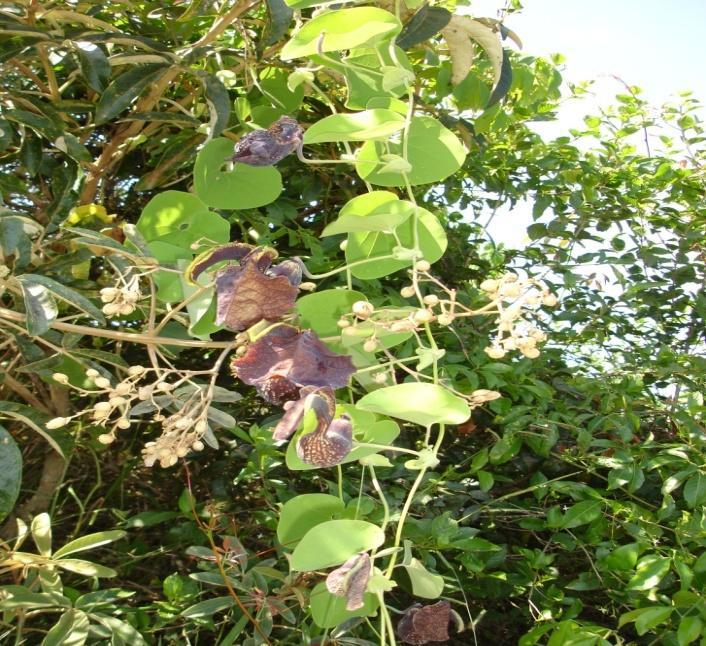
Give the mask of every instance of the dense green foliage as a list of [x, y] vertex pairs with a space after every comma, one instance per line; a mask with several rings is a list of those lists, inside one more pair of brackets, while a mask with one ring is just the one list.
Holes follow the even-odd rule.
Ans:
[[[8, 3], [0, 16], [0, 517], [3, 521], [0, 642], [42, 644], [359, 644], [435, 643], [420, 618], [441, 614], [455, 644], [706, 644], [706, 469], [704, 465], [704, 261], [706, 149], [698, 102], [689, 95], [659, 110], [643, 102], [637, 87], [625, 86], [613, 106], [584, 119], [585, 127], [553, 139], [539, 134], [560, 108], [561, 64], [518, 51], [518, 37], [497, 20], [471, 18], [473, 7], [384, 2], [333, 7], [307, 0], [228, 3]], [[316, 388], [285, 414], [270, 390], [272, 374], [250, 376], [274, 330], [293, 335], [294, 368], [280, 369], [291, 389]], [[274, 137], [285, 114], [303, 125], [303, 154], [286, 140], [273, 165], [227, 164], [235, 143], [266, 129]], [[534, 214], [526, 248], [509, 250], [486, 230], [493, 219], [513, 228], [513, 209]], [[590, 84], [565, 90], [574, 102], [590, 91]], [[298, 289], [296, 257], [306, 265], [302, 294]], [[329, 345], [321, 347], [298, 330], [311, 330]], [[361, 579], [359, 608], [346, 610]], [[523, 308], [504, 315], [519, 294]], [[303, 356], [320, 360], [313, 375]]]

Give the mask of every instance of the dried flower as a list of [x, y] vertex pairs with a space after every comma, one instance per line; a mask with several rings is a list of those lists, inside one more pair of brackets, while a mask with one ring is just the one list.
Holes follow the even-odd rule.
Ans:
[[351, 612], [362, 608], [364, 604], [364, 596], [372, 569], [371, 559], [367, 551], [353, 556], [347, 560], [338, 568], [329, 573], [326, 579], [326, 587], [331, 594], [346, 598], [346, 609]]
[[100, 290], [101, 301], [105, 304], [101, 310], [109, 317], [117, 315], [129, 315], [135, 311], [137, 302], [139, 301], [142, 295], [139, 289], [139, 281], [136, 276], [127, 283], [120, 287], [107, 287]]
[[234, 154], [229, 160], [255, 166], [267, 166], [275, 164], [297, 149], [302, 144], [303, 131], [295, 119], [288, 116], [282, 116], [265, 130], [256, 130], [245, 135], [235, 144]]
[[451, 617], [450, 606], [449, 602], [444, 600], [431, 605], [423, 606], [416, 605], [407, 610], [404, 616], [399, 622], [397, 630], [400, 639], [406, 643], [416, 645], [421, 645], [433, 642], [445, 642], [449, 640], [448, 629]]
[[340, 388], [345, 386], [355, 370], [350, 357], [336, 354], [328, 349], [311, 330], [300, 331], [290, 326], [279, 326], [249, 346], [245, 356], [234, 358], [231, 363], [235, 376], [247, 384], [255, 386], [260, 394], [267, 402], [279, 404], [299, 397], [299, 389], [305, 386]]

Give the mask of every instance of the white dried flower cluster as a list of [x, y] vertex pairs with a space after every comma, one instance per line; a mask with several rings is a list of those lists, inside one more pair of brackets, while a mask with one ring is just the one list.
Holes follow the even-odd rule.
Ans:
[[[105, 395], [106, 398], [95, 403], [92, 407], [82, 410], [70, 417], [59, 417], [49, 420], [46, 424], [46, 429], [56, 429], [65, 426], [73, 419], [86, 415], [90, 416], [93, 424], [104, 427], [110, 427], [109, 431], [98, 436], [98, 441], [104, 444], [109, 444], [114, 441], [117, 430], [129, 428], [130, 422], [128, 418], [130, 402], [137, 397], [137, 389], [136, 384], [148, 370], [141, 366], [131, 366], [128, 370], [128, 377], [113, 387], [110, 380], [93, 368], [86, 370], [85, 376], [92, 381], [98, 390], [87, 390], [70, 384], [68, 376], [63, 373], [53, 373], [53, 380], [60, 384], [70, 386], [84, 395]], [[118, 417], [114, 418], [117, 411]]]
[[517, 274], [509, 272], [499, 279], [489, 279], [482, 282], [480, 287], [489, 297], [497, 308], [498, 317], [495, 322], [498, 326], [496, 336], [492, 344], [484, 349], [489, 357], [496, 359], [504, 357], [508, 351], [519, 350], [526, 358], [537, 358], [540, 353], [538, 345], [546, 340], [546, 334], [524, 319], [527, 312], [541, 305], [552, 306], [557, 305], [557, 298], [547, 288], [540, 285], [533, 279], [520, 279]]
[[70, 386], [84, 395], [104, 395], [104, 399], [70, 417], [57, 417], [46, 423], [47, 429], [55, 429], [65, 426], [74, 418], [88, 416], [93, 424], [108, 429], [96, 438], [103, 444], [110, 444], [115, 441], [118, 430], [130, 428], [131, 422], [129, 416], [140, 407], [147, 407], [141, 412], [156, 411], [151, 419], [163, 425], [162, 435], [155, 441], [146, 443], [142, 453], [145, 465], [151, 467], [157, 462], [163, 467], [170, 467], [192, 450], [199, 451], [204, 448], [202, 438], [209, 428], [207, 418], [210, 399], [198, 388], [194, 389], [176, 413], [166, 416], [161, 412], [164, 408], [180, 401], [179, 397], [169, 395], [186, 379], [182, 376], [176, 384], [166, 381], [173, 371], [166, 370], [154, 383], [139, 384], [151, 370], [142, 366], [131, 366], [127, 372], [127, 377], [115, 386], [95, 369], [89, 369], [85, 373], [98, 390], [87, 390], [70, 384], [68, 376], [62, 373], [54, 373], [53, 378], [56, 382]]
[[191, 450], [200, 451], [205, 447], [201, 439], [208, 428], [208, 424], [203, 415], [199, 420], [180, 412], [163, 419], [163, 434], [155, 441], [147, 442], [142, 452], [143, 460], [146, 466], [151, 467], [157, 462], [164, 468], [174, 466], [180, 458], [186, 456]]
[[137, 277], [134, 277], [121, 287], [107, 287], [100, 290], [101, 301], [104, 303], [102, 310], [106, 316], [110, 317], [118, 315], [128, 315], [133, 313], [142, 295], [139, 289], [139, 281]]

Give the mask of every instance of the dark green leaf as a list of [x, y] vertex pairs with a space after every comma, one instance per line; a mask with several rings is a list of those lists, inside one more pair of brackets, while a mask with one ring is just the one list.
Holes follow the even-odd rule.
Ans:
[[96, 109], [95, 122], [98, 125], [105, 123], [117, 116], [124, 110], [151, 84], [167, 69], [165, 65], [156, 64], [138, 65], [123, 73], [110, 84], [102, 94]]
[[269, 21], [263, 45], [268, 46], [277, 42], [286, 34], [287, 30], [293, 19], [293, 10], [282, 0], [266, 0], [269, 17]]
[[13, 438], [1, 425], [0, 428], [0, 521], [4, 519], [12, 510], [19, 494], [22, 476], [22, 455]]
[[91, 301], [77, 291], [62, 284], [48, 277], [34, 274], [25, 274], [18, 277], [18, 280], [24, 284], [33, 284], [41, 286], [45, 288], [58, 298], [72, 305], [94, 319], [102, 323], [106, 323], [102, 311], [94, 305]]
[[111, 68], [106, 55], [100, 47], [84, 41], [74, 43], [78, 57], [81, 71], [89, 87], [98, 93], [102, 93], [107, 88], [111, 73]]
[[45, 286], [34, 281], [20, 276], [18, 280], [21, 286], [23, 294], [26, 316], [26, 324], [27, 330], [30, 336], [37, 336], [43, 334], [48, 331], [58, 314], [58, 309], [54, 300], [49, 291]]
[[217, 137], [228, 125], [231, 109], [230, 97], [226, 88], [220, 80], [212, 74], [202, 73], [198, 75], [204, 87], [204, 95], [210, 111], [210, 137]]
[[452, 16], [448, 10], [441, 7], [430, 7], [427, 3], [418, 10], [410, 20], [406, 23], [396, 41], [397, 45], [403, 49], [408, 49], [432, 37], [446, 26], [449, 22]]
[[499, 78], [488, 101], [486, 108], [493, 106], [504, 98], [511, 88], [513, 76], [512, 66], [510, 60], [509, 50], [505, 48], [503, 51], [503, 56]]

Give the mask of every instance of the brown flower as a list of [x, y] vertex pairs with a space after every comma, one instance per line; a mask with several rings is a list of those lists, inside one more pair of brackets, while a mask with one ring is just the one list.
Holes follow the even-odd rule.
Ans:
[[433, 642], [444, 642], [449, 640], [448, 628], [451, 617], [449, 601], [440, 601], [432, 605], [424, 606], [416, 605], [408, 609], [398, 625], [397, 630], [400, 639], [408, 644], [421, 645]]
[[316, 334], [309, 330], [300, 331], [291, 326], [282, 325], [276, 328], [249, 346], [247, 352], [241, 357], [234, 359], [231, 363], [235, 376], [247, 384], [255, 386], [262, 397], [270, 403], [281, 404], [287, 401], [300, 398], [299, 390], [305, 386], [321, 388], [328, 386], [333, 389], [344, 387], [355, 370], [350, 357], [334, 353], [323, 344]]

